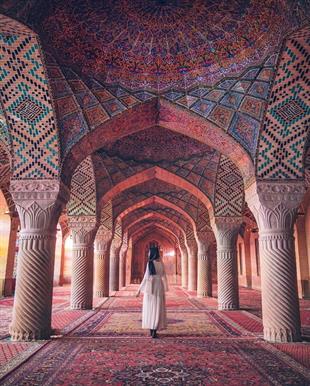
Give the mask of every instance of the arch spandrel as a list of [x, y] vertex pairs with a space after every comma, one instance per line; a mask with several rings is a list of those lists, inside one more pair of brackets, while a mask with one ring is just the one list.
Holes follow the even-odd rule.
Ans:
[[307, 74], [310, 64], [309, 53], [310, 47], [309, 43], [310, 33], [310, 27], [306, 27], [294, 33], [285, 40], [278, 65], [276, 74], [272, 88], [266, 113], [260, 134], [257, 152], [256, 174], [259, 179], [277, 180], [294, 179], [304, 179], [303, 158], [304, 149], [309, 128], [310, 109], [309, 104], [310, 100], [309, 95], [309, 78]]
[[[0, 14], [0, 47], [2, 54], [2, 85], [0, 93], [3, 108], [6, 115], [12, 143], [13, 165], [13, 178], [24, 179], [58, 179], [60, 172], [60, 160], [57, 125], [52, 102], [52, 96], [44, 63], [43, 55], [38, 35], [20, 23]], [[11, 71], [13, 66], [16, 71]]]
[[91, 157], [87, 157], [77, 168], [75, 171], [71, 182], [70, 199], [67, 205], [68, 216], [96, 216], [97, 212], [96, 195], [96, 184], [92, 161]]

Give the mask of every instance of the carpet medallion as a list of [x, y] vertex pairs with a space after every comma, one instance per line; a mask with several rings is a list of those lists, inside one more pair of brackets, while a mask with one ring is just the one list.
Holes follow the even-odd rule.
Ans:
[[111, 338], [96, 339], [67, 338], [50, 343], [38, 352], [32, 360], [24, 364], [0, 385], [18, 385], [22, 386], [37, 385], [99, 385], [103, 384], [122, 385], [153, 385], [160, 384], [183, 385], [207, 385], [211, 384], [250, 385], [307, 385], [310, 381], [309, 377], [276, 356], [268, 349], [268, 345], [252, 341], [204, 338], [167, 338], [154, 341], [146, 338], [139, 340], [139, 345], [134, 339], [122, 338], [115, 339]]
[[[115, 297], [94, 300], [96, 310], [69, 310], [69, 289], [55, 289], [52, 323], [56, 335], [50, 341], [40, 342], [10, 342], [7, 338], [9, 321], [12, 310], [11, 301], [0, 303], [1, 318], [5, 314], [5, 326], [1, 329], [3, 338], [0, 342], [0, 385], [17, 386], [75, 386], [108, 384], [115, 385], [228, 385], [232, 386], [251, 385], [294, 385], [310, 385], [310, 344], [306, 342], [289, 344], [270, 344], [262, 341], [262, 320], [255, 315], [259, 297], [258, 291], [253, 291], [253, 301], [250, 305], [251, 290], [240, 291], [242, 308], [242, 296], [246, 299], [250, 312], [242, 310], [230, 311], [217, 311], [214, 306], [216, 299], [198, 299], [178, 287], [170, 289], [167, 295], [167, 307], [168, 329], [159, 332], [159, 339], [151, 339], [148, 335], [149, 331], [141, 329], [141, 318], [142, 298], [133, 298], [137, 285], [115, 293]], [[309, 328], [309, 302], [302, 301], [302, 320], [304, 327]]]

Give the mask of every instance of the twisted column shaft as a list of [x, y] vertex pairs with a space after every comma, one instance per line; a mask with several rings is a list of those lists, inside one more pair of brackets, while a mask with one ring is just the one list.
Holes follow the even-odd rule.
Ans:
[[195, 239], [189, 239], [191, 240], [186, 240], [186, 242], [188, 249], [188, 290], [192, 291], [196, 291], [197, 289], [197, 244]]
[[13, 214], [10, 214], [10, 218], [11, 222], [9, 240], [7, 258], [7, 260], [5, 276], [4, 295], [7, 296], [13, 296], [13, 276], [15, 260], [16, 242], [17, 238], [17, 234], [19, 223], [19, 219], [17, 215], [17, 213]]
[[262, 287], [262, 303], [264, 334], [265, 339], [272, 342], [286, 342], [299, 341], [301, 337], [300, 317], [297, 284], [296, 264], [293, 226], [296, 219], [298, 207], [302, 199], [305, 189], [302, 183], [266, 183], [260, 182], [250, 187], [246, 193], [249, 206], [256, 218], [259, 228], [259, 239], [261, 263]]
[[123, 246], [120, 251], [120, 261], [119, 280], [119, 284], [120, 288], [124, 287], [126, 282], [126, 256], [128, 248], [126, 245], [123, 249]]
[[96, 231], [96, 218], [93, 216], [82, 216], [80, 217], [71, 217], [69, 220], [70, 226], [72, 230], [73, 241], [72, 256], [72, 268], [71, 291], [71, 309], [92, 309], [93, 293], [93, 271], [94, 249], [94, 239]]
[[119, 273], [120, 255], [121, 243], [121, 239], [117, 237], [114, 237], [111, 244], [110, 253], [110, 291], [118, 291], [119, 289]]
[[185, 246], [181, 248], [181, 286], [186, 289], [188, 288], [188, 255], [186, 247]]
[[217, 244], [217, 263], [218, 285], [218, 310], [234, 310], [239, 308], [238, 278], [237, 257], [237, 248], [236, 244], [241, 221], [239, 218], [216, 218], [214, 224], [214, 228]]
[[111, 240], [112, 236], [110, 231], [109, 233], [105, 232], [106, 233], [97, 233], [95, 241], [95, 282], [94, 286], [95, 290], [95, 297], [109, 297], [109, 265]]
[[58, 181], [45, 180], [35, 181], [21, 181], [11, 181], [11, 191], [19, 216], [21, 225], [18, 258], [16, 285], [12, 322], [9, 329], [12, 340], [26, 340], [49, 339], [51, 331], [51, 314], [53, 273], [56, 237], [56, 225], [61, 210], [62, 200], [59, 196], [60, 185]]
[[212, 296], [212, 280], [211, 261], [209, 256], [208, 251], [213, 236], [211, 232], [203, 235], [197, 234], [198, 254], [198, 265], [197, 272], [198, 270], [197, 285], [197, 297], [203, 297]]

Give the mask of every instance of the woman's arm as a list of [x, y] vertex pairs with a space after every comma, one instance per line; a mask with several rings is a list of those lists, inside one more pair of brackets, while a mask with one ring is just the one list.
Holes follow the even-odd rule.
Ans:
[[162, 261], [163, 273], [163, 275], [162, 280], [163, 280], [164, 288], [166, 292], [169, 290], [167, 278], [164, 264]]
[[148, 279], [149, 281], [149, 272], [148, 265], [146, 266], [146, 270], [144, 276], [144, 277], [140, 285], [136, 294], [137, 298], [140, 294], [140, 292], [144, 290], [147, 282]]

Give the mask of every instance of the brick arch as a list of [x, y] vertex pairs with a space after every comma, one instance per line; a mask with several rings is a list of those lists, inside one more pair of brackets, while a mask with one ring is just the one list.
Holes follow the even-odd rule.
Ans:
[[70, 195], [70, 199], [67, 205], [68, 215], [71, 216], [96, 216], [97, 212], [96, 197], [96, 184], [95, 177], [92, 160], [90, 156], [82, 161], [78, 166], [75, 171], [72, 179]]
[[107, 142], [112, 142], [142, 130], [155, 126], [159, 126], [188, 136], [201, 142], [206, 144], [224, 154], [234, 162], [240, 170], [242, 175], [246, 180], [254, 175], [254, 168], [251, 158], [245, 149], [231, 136], [218, 126], [195, 113], [173, 103], [165, 99], [155, 97], [147, 101], [138, 103], [129, 109], [126, 109], [120, 113], [112, 117], [108, 117], [101, 123], [90, 130], [83, 129], [84, 133], [77, 143], [73, 144], [66, 156], [63, 163], [63, 169], [62, 178], [68, 184], [74, 169], [82, 160], [90, 154], [104, 147]]
[[176, 244], [178, 243], [178, 240], [176, 236], [168, 229], [163, 226], [160, 226], [156, 224], [154, 225], [150, 225], [143, 227], [139, 230], [138, 230], [134, 233], [131, 236], [134, 242], [137, 240], [138, 240], [146, 235], [150, 234], [154, 228], [156, 231], [160, 231], [166, 238], [168, 238], [167, 235], [168, 233], [170, 241]]
[[157, 220], [155, 221], [145, 223], [142, 225], [139, 224], [143, 223], [143, 220], [135, 224], [135, 226], [129, 228], [128, 233], [129, 238], [132, 237], [138, 232], [149, 227], [155, 227], [162, 228], [163, 230], [168, 232], [172, 235], [178, 240], [179, 240], [179, 236], [171, 229], [165, 224], [162, 223]]
[[[175, 227], [184, 237], [185, 235], [185, 230], [177, 223], [172, 219], [162, 214], [158, 213], [147, 213], [140, 216], [132, 222], [129, 226], [131, 227], [145, 220], [162, 221], [170, 223], [173, 227]], [[128, 229], [130, 227], [125, 227], [125, 229]]]
[[112, 199], [120, 193], [125, 190], [149, 180], [157, 178], [158, 179], [172, 184], [190, 192], [192, 194], [199, 198], [202, 203], [208, 208], [209, 214], [213, 212], [212, 204], [208, 197], [204, 194], [195, 186], [184, 179], [170, 172], [159, 167], [156, 166], [149, 169], [147, 169], [130, 177], [114, 186], [102, 196], [101, 200], [99, 204], [101, 206], [106, 202]]
[[310, 65], [310, 58], [309, 54], [310, 46], [310, 27], [308, 26], [293, 33], [284, 41], [267, 108], [260, 134], [258, 143], [256, 169], [256, 174], [259, 179], [279, 180], [280, 179], [304, 179], [304, 172], [303, 157], [306, 144], [306, 139], [309, 128], [310, 116], [309, 80], [307, 76], [307, 72]]
[[195, 230], [196, 230], [196, 225], [194, 221], [190, 215], [188, 213], [178, 206], [160, 197], [154, 196], [151, 197], [143, 200], [133, 205], [121, 213], [117, 218], [122, 219], [129, 214], [137, 209], [145, 207], [150, 205], [151, 204], [160, 204], [163, 206], [169, 207], [169, 208], [173, 209], [181, 214], [187, 219]]
[[[58, 179], [60, 172], [60, 159], [56, 118], [53, 111], [52, 98], [40, 43], [38, 36], [32, 30], [20, 23], [3, 15], [0, 15], [0, 50], [2, 58], [3, 78], [1, 82], [0, 97], [4, 113], [7, 119], [9, 133], [12, 146], [12, 177], [18, 179]], [[13, 66], [16, 71], [11, 71]]]
[[153, 214], [157, 215], [164, 220], [168, 218], [173, 221], [174, 224], [178, 224], [179, 226], [178, 228], [183, 230], [185, 233], [186, 229], [191, 229], [191, 231], [194, 235], [194, 230], [191, 224], [187, 222], [187, 220], [178, 212], [168, 207], [164, 206], [160, 206], [156, 204], [156, 208], [154, 205], [141, 208], [137, 209], [124, 218], [122, 223], [124, 228], [127, 228], [129, 224], [133, 223], [135, 220], [140, 218], [148, 214]]

